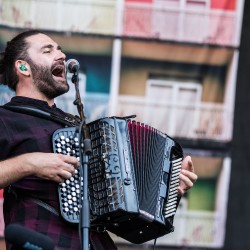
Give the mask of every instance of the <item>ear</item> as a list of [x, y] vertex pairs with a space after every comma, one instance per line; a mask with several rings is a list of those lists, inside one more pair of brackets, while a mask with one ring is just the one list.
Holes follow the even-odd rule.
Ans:
[[17, 60], [15, 63], [15, 67], [17, 72], [22, 75], [26, 76], [30, 76], [30, 68], [28, 63], [22, 60]]

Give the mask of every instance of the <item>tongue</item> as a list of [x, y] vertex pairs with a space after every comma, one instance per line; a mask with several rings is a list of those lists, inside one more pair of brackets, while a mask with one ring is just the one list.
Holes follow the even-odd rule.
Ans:
[[54, 76], [61, 77], [63, 76], [63, 67], [60, 65], [55, 66], [52, 70], [52, 73]]
[[52, 73], [54, 76], [61, 76], [61, 71], [62, 73], [61, 69], [57, 68], [53, 70]]

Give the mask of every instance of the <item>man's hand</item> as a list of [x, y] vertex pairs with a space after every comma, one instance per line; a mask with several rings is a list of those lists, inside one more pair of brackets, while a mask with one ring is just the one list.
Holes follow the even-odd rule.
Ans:
[[188, 156], [184, 158], [184, 159], [181, 166], [180, 183], [179, 187], [177, 188], [179, 195], [183, 196], [182, 195], [189, 189], [192, 188], [195, 182], [197, 181], [198, 177], [194, 172], [194, 168], [192, 160], [190, 156]]
[[34, 166], [33, 169], [33, 175], [34, 175], [41, 178], [51, 180], [58, 182], [62, 182], [66, 179], [69, 179], [74, 174], [75, 170], [79, 165], [77, 158], [70, 156], [61, 154], [49, 153], [32, 153], [30, 159], [27, 161]]
[[5, 161], [0, 161], [0, 188], [3, 188], [25, 177], [32, 175], [45, 179], [54, 181], [59, 183], [69, 178], [74, 174], [75, 170], [79, 165], [77, 158], [71, 156], [59, 154], [51, 153], [44, 153], [36, 152], [34, 153], [28, 153], [4, 160]]

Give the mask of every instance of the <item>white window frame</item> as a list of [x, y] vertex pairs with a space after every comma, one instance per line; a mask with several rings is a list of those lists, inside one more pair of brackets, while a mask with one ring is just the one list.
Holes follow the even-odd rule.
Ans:
[[[190, 129], [190, 137], [194, 133], [196, 128], [198, 127], [199, 121], [199, 114], [202, 92], [202, 84], [195, 81], [173, 80], [167, 80], [149, 79], [146, 84], [146, 92], [145, 99], [148, 106], [152, 105], [156, 102], [163, 105], [169, 105], [173, 107], [168, 114], [169, 119], [172, 121], [168, 128], [168, 133], [173, 136], [179, 135], [177, 129], [176, 131], [177, 125], [176, 127], [177, 118], [176, 116], [177, 108], [183, 108], [183, 110], [189, 106], [194, 110], [194, 118], [192, 122]], [[156, 85], [164, 87], [164, 86], [173, 88], [173, 92], [172, 99], [164, 101], [155, 99], [154, 101], [150, 95], [150, 91], [153, 85]], [[184, 88], [185, 89], [196, 90], [196, 98], [192, 100], [192, 103], [181, 102], [181, 100], [178, 100], [178, 95], [179, 91]], [[147, 121], [151, 119], [147, 116], [151, 113], [146, 111], [144, 115]]]

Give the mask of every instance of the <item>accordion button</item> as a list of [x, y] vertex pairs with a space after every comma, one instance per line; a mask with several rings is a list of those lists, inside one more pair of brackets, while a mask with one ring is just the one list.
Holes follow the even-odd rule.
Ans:
[[126, 185], [130, 185], [131, 183], [131, 179], [129, 178], [125, 178], [124, 181], [125, 186]]
[[65, 211], [63, 212], [69, 212], [69, 210], [66, 206], [63, 210]]

